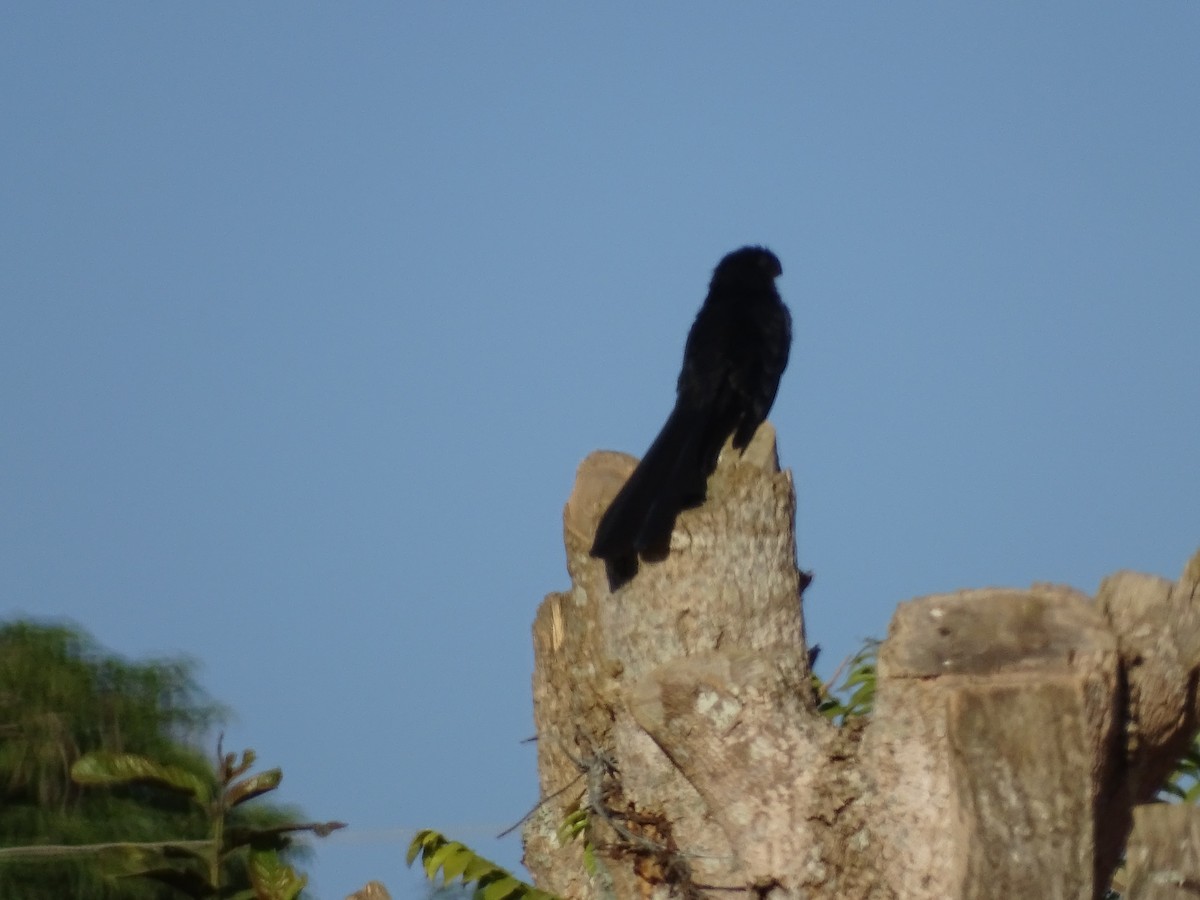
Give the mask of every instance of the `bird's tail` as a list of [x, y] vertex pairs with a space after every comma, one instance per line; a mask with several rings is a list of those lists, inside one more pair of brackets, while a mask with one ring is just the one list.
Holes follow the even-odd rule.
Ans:
[[707, 479], [703, 459], [704, 416], [696, 411], [684, 410], [676, 406], [647, 452], [601, 518], [590, 553], [594, 557], [615, 561], [649, 549], [666, 548], [677, 513], [702, 500]]

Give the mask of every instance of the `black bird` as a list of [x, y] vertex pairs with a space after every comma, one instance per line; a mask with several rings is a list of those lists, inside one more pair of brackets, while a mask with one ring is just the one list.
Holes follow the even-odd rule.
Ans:
[[733, 448], [743, 451], [771, 408], [790, 353], [791, 318], [773, 283], [783, 273], [778, 258], [764, 247], [744, 247], [725, 256], [714, 270], [708, 294], [688, 334], [674, 409], [648, 451], [601, 518], [590, 553], [626, 570], [639, 553], [664, 554], [678, 512], [704, 502], [708, 477], [714, 471], [722, 445], [733, 434]]

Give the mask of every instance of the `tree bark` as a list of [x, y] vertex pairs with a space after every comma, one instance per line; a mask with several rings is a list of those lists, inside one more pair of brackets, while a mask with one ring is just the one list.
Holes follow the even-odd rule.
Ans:
[[680, 514], [666, 559], [642, 563], [636, 577], [612, 591], [603, 563], [587, 556], [596, 521], [634, 465], [628, 456], [597, 452], [583, 462], [564, 514], [564, 539], [572, 588], [546, 597], [535, 622], [534, 702], [542, 804], [525, 829], [526, 863], [539, 887], [569, 898], [682, 898], [752, 896], [774, 900], [1100, 898], [1108, 886], [1130, 827], [1134, 805], [1151, 799], [1197, 730], [1196, 674], [1200, 666], [1200, 553], [1177, 583], [1124, 571], [1105, 580], [1095, 601], [1070, 588], [990, 589], [927, 597], [900, 604], [880, 652], [875, 710], [869, 720], [836, 727], [816, 711], [800, 599], [806, 578], [796, 567], [791, 474], [779, 471], [771, 426], [763, 426], [745, 454], [724, 453], [703, 507]]
[[1126, 855], [1126, 881], [1122, 893], [1127, 900], [1193, 900], [1200, 895], [1200, 808], [1190, 804], [1156, 804], [1139, 806], [1134, 811], [1134, 823]]

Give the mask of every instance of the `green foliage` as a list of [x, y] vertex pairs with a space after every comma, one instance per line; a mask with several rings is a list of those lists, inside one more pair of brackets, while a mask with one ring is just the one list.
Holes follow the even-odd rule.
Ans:
[[147, 784], [178, 792], [202, 804], [208, 803], [212, 786], [204, 779], [180, 767], [160, 764], [136, 754], [121, 754], [103, 751], [92, 751], [73, 763], [70, 773], [73, 780], [78, 784], [88, 786], [108, 786], [124, 784]]
[[270, 850], [252, 850], [249, 856], [249, 873], [255, 900], [295, 900], [307, 882], [306, 876], [297, 873], [280, 859], [277, 852]]
[[[278, 769], [242, 780], [254, 757], [245, 753], [240, 763], [222, 755], [217, 766], [194, 748], [194, 741], [218, 722], [223, 712], [195, 686], [192, 664], [175, 659], [133, 663], [102, 651], [85, 633], [65, 626], [18, 622], [0, 626], [0, 849], [0, 897], [40, 900], [80, 897], [90, 900], [167, 900], [181, 895], [201, 896], [197, 872], [211, 887], [215, 817], [221, 819], [221, 880], [248, 897], [289, 895], [253, 893], [256, 883], [272, 884], [279, 871], [268, 858], [254, 859], [253, 852], [268, 851], [285, 861], [303, 855], [287, 839], [294, 830], [316, 830], [326, 826], [295, 826], [296, 812], [268, 804], [243, 804], [278, 785]], [[158, 875], [140, 878], [109, 877], [139, 871]]]
[[1193, 804], [1200, 802], [1200, 736], [1198, 736], [1164, 786], [1161, 793], [1167, 797]]
[[869, 715], [873, 709], [876, 689], [876, 664], [880, 641], [870, 638], [854, 657], [840, 667], [846, 669], [845, 675], [840, 684], [834, 684], [838, 676], [837, 672], [828, 684], [814, 675], [813, 680], [818, 699], [818, 711], [838, 724], [843, 726], [849, 720]]
[[422, 830], [415, 836], [408, 849], [406, 861], [409, 866], [420, 856], [426, 877], [436, 885], [441, 872], [440, 884], [443, 888], [458, 879], [465, 886], [475, 885], [474, 900], [560, 900], [555, 895], [540, 890], [518, 879], [505, 869], [478, 855], [460, 842], [449, 840], [434, 830]]
[[590, 822], [590, 811], [582, 806], [566, 816], [558, 829], [557, 838], [560, 845], [564, 846], [578, 839], [583, 839], [583, 860], [585, 868], [589, 875], [596, 876], [599, 870], [599, 863], [595, 855], [595, 849], [593, 844], [587, 837], [587, 829]]
[[[238, 807], [278, 787], [283, 776], [277, 768], [243, 778], [256, 760], [252, 750], [244, 750], [239, 761], [235, 754], [225, 754], [218, 745], [217, 784], [194, 777], [191, 773], [132, 754], [90, 753], [77, 760], [71, 771], [77, 783], [96, 786], [149, 785], [186, 796], [208, 820], [208, 840], [125, 844], [104, 849], [109, 874], [124, 878], [137, 877], [161, 884], [196, 900], [228, 896], [272, 900], [294, 900], [306, 884], [306, 877], [294, 871], [279, 854], [289, 846], [291, 833], [305, 831], [324, 835], [343, 826], [339, 823], [274, 823], [257, 826], [234, 814]], [[226, 888], [248, 883], [249, 887], [232, 894]]]
[[[217, 722], [221, 712], [195, 685], [191, 663], [178, 660], [133, 663], [103, 652], [85, 633], [64, 626], [19, 622], [0, 625], [0, 847], [40, 844], [75, 845], [117, 841], [153, 841], [168, 833], [197, 838], [205, 836], [205, 822], [184, 796], [139, 785], [104, 791], [85, 791], [71, 779], [70, 768], [85, 751], [141, 754], [200, 778], [211, 777], [210, 765], [187, 743]], [[0, 859], [0, 896], [29, 900], [58, 900], [63, 897], [85, 897], [94, 900], [159, 900], [174, 894], [154, 886], [124, 887], [105, 880], [95, 859], [82, 856], [47, 864], [8, 858]]]

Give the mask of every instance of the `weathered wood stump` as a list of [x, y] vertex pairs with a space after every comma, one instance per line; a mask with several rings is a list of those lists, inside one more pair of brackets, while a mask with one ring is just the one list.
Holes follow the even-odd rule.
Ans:
[[[901, 603], [880, 652], [876, 709], [868, 721], [838, 729], [815, 710], [800, 598], [805, 579], [796, 565], [791, 475], [778, 470], [772, 429], [764, 425], [744, 457], [725, 453], [702, 507], [680, 514], [666, 559], [642, 563], [636, 578], [612, 591], [602, 563], [587, 555], [597, 518], [634, 465], [628, 456], [598, 452], [583, 462], [563, 519], [571, 590], [547, 596], [535, 620], [534, 698], [542, 805], [525, 829], [526, 863], [540, 887], [571, 898], [676, 898], [755, 896], [775, 900], [1101, 898], [1125, 844], [1135, 805], [1150, 800], [1197, 730], [1196, 676], [1200, 665], [1200, 553], [1177, 583], [1124, 571], [1105, 580], [1096, 599], [1057, 585], [963, 591]], [[587, 823], [575, 840], [560, 840], [560, 825], [583, 810]]]

